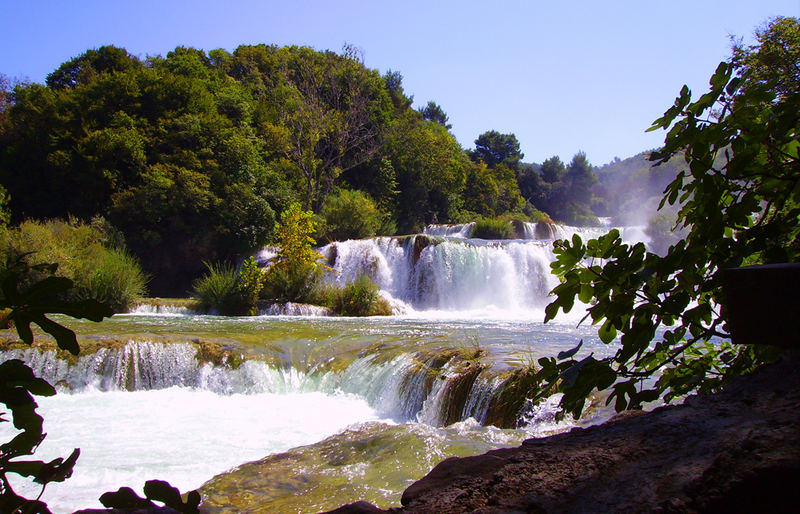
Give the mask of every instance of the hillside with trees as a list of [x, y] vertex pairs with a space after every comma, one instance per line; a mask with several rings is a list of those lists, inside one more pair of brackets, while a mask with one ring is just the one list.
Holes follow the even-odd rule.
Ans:
[[628, 181], [649, 181], [604, 169], [596, 170], [581, 151], [566, 165], [555, 156], [540, 165], [524, 163], [517, 136], [489, 130], [477, 137], [474, 150], [464, 150], [450, 132], [447, 113], [434, 101], [415, 111], [398, 72], [380, 73], [365, 66], [358, 52], [347, 45], [340, 53], [293, 46], [240, 46], [232, 52], [179, 47], [165, 55], [140, 59], [122, 48], [107, 46], [91, 49], [61, 65], [47, 77], [46, 84], [12, 84], [4, 78], [0, 106], [0, 183], [5, 189], [1, 198], [8, 221], [67, 219], [85, 222], [101, 218], [122, 233], [127, 250], [137, 256], [150, 279], [150, 292], [159, 295], [183, 295], [206, 268], [204, 263], [238, 262], [259, 247], [276, 241], [276, 219], [294, 202], [318, 215], [317, 241], [420, 232], [428, 223], [450, 223], [502, 216], [525, 220], [551, 219], [576, 225], [596, 224], [596, 215], [613, 215], [615, 187]]

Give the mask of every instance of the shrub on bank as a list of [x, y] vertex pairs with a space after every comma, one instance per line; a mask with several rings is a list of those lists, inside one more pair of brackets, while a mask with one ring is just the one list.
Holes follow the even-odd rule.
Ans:
[[[147, 278], [135, 258], [126, 251], [117, 233], [110, 229], [108, 224], [99, 219], [90, 225], [74, 221], [53, 220], [45, 222], [35, 221], [26, 221], [17, 226], [0, 232], [0, 260], [5, 263], [11, 262], [19, 255], [26, 254], [25, 259], [30, 264], [59, 262], [57, 275], [71, 279], [75, 284], [68, 294], [68, 300], [96, 299], [109, 305], [116, 312], [124, 312], [132, 308], [141, 297], [145, 295]], [[34, 281], [44, 277], [32, 276]]]
[[207, 311], [214, 311], [223, 315], [239, 315], [244, 313], [245, 307], [238, 285], [239, 273], [234, 266], [227, 263], [216, 264], [206, 263], [207, 274], [195, 281], [192, 295], [198, 302], [201, 309]]
[[514, 239], [514, 229], [509, 220], [498, 218], [484, 218], [476, 222], [471, 231], [470, 237], [490, 240], [497, 239]]
[[264, 287], [261, 293], [261, 297], [272, 302], [291, 302], [317, 304], [323, 303], [323, 296], [324, 269], [316, 263], [298, 263], [292, 267], [279, 262], [270, 267], [265, 273]]

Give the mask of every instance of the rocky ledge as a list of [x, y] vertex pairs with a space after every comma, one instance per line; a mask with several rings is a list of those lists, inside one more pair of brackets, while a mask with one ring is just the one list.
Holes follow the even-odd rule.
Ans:
[[362, 501], [331, 511], [337, 514], [374, 512], [429, 513], [658, 512], [800, 512], [800, 495], [794, 488], [800, 481], [800, 355], [796, 350], [777, 363], [734, 381], [721, 394], [689, 397], [682, 405], [661, 407], [650, 412], [623, 413], [605, 424], [544, 438], [527, 440], [518, 448], [494, 450], [480, 456], [445, 459], [403, 493], [400, 508], [383, 510]]

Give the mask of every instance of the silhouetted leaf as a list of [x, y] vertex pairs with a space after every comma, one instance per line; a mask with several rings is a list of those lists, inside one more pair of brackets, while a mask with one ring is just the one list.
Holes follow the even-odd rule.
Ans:
[[583, 344], [583, 340], [581, 339], [578, 344], [573, 348], [569, 350], [563, 351], [558, 353], [557, 358], [558, 360], [562, 360], [567, 359], [575, 355], [579, 350]]
[[115, 492], [107, 492], [100, 496], [99, 500], [106, 508], [123, 509], [140, 509], [157, 508], [156, 504], [146, 499], [139, 497], [130, 487], [121, 487]]

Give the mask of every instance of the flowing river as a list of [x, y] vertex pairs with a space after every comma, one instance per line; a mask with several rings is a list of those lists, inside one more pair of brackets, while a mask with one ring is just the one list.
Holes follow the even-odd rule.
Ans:
[[[67, 456], [75, 447], [82, 450], [73, 476], [63, 484], [50, 484], [42, 497], [56, 513], [100, 506], [100, 494], [127, 485], [140, 492], [146, 479], [165, 479], [183, 491], [201, 487], [206, 512], [315, 512], [364, 498], [383, 507], [397, 505], [401, 491], [446, 456], [475, 454], [607, 418], [610, 413], [599, 401], [580, 421], [554, 419], [556, 398], [534, 407], [514, 384], [539, 357], [550, 356], [584, 341], [580, 355], [606, 355], [611, 349], [598, 340], [594, 326], [577, 326], [580, 311], [543, 325], [547, 293], [556, 283], [549, 273], [552, 239], [536, 239], [535, 227], [528, 227], [528, 239], [505, 242], [464, 239], [465, 228], [429, 227], [427, 235], [333, 243], [322, 250], [336, 272], [331, 278], [342, 283], [366, 272], [376, 281], [399, 314], [380, 318], [335, 318], [315, 316], [263, 316], [231, 318], [176, 312], [137, 312], [94, 323], [58, 318], [81, 335], [82, 353], [79, 359], [62, 360], [52, 351], [21, 349], [0, 352], [0, 359], [21, 358], [60, 391], [54, 398], [37, 398], [48, 435], [34, 457], [44, 460]], [[35, 497], [40, 490], [23, 481], [13, 482], [20, 492]], [[2, 423], [0, 437], [8, 440], [12, 428]]]

